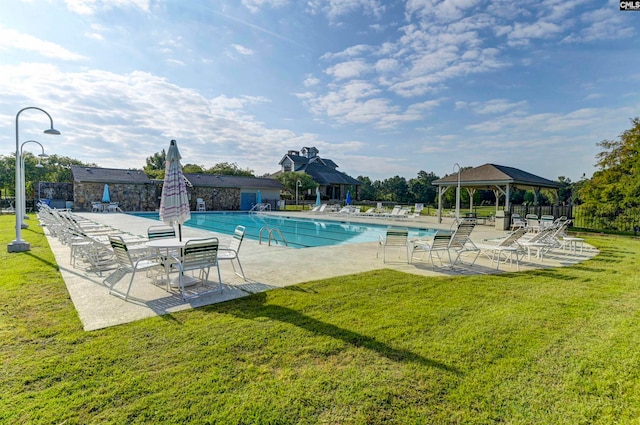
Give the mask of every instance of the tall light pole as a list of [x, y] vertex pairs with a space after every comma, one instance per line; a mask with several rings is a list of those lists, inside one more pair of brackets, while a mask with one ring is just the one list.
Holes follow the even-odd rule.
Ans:
[[460, 165], [457, 163], [455, 163], [453, 169], [454, 173], [456, 169], [457, 166], [457, 174], [458, 172], [457, 178], [456, 199], [456, 220], [459, 221], [460, 217]]
[[19, 141], [19, 116], [23, 111], [33, 109], [38, 110], [46, 114], [50, 121], [50, 128], [43, 131], [46, 134], [59, 135], [60, 131], [53, 129], [53, 119], [45, 110], [37, 107], [27, 107], [20, 110], [16, 115], [15, 125], [16, 131], [16, 149], [15, 153], [16, 157], [16, 170], [15, 174], [16, 178], [16, 201], [15, 205], [16, 215], [16, 219], [15, 230], [16, 236], [15, 240], [8, 244], [7, 247], [8, 252], [22, 252], [30, 250], [30, 244], [22, 239], [21, 232], [22, 216], [24, 215], [24, 211], [22, 211], [22, 196], [20, 188], [21, 184], [21, 160]]
[[[20, 185], [21, 207], [22, 215], [21, 224], [21, 228], [27, 228], [28, 226], [23, 220], [29, 218], [26, 214], [26, 190], [25, 167], [25, 157], [23, 153], [23, 149], [25, 144], [32, 143], [38, 144], [42, 149], [42, 153], [38, 155], [41, 158], [45, 158], [49, 156], [45, 152], [43, 145], [37, 141], [33, 140], [29, 140], [22, 143], [20, 147], [20, 156], [21, 160], [20, 165], [21, 172]], [[39, 161], [37, 167], [43, 167]]]
[[298, 189], [301, 185], [302, 184], [300, 180], [297, 180], [296, 185], [296, 208], [298, 205]]

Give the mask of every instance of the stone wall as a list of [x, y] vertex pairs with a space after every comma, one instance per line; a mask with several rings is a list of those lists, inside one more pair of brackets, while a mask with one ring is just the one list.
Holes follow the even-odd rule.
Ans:
[[[152, 183], [150, 184], [124, 184], [114, 183], [109, 185], [110, 201], [116, 203], [124, 211], [156, 211], [159, 207], [159, 200], [161, 192], [161, 185]], [[93, 183], [75, 182], [73, 189], [73, 199], [74, 203], [73, 208], [78, 211], [91, 211], [92, 207], [92, 202], [101, 202], [104, 189], [104, 183]]]
[[65, 201], [73, 201], [73, 184], [69, 183], [60, 183], [42, 182], [38, 182], [37, 186], [37, 190], [36, 199], [59, 199]]
[[[66, 201], [73, 201], [73, 209], [80, 212], [92, 211], [92, 202], [101, 202], [105, 183], [59, 183], [39, 182], [38, 199], [51, 199], [58, 200], [56, 207], [63, 208]], [[117, 202], [122, 211], [158, 211], [162, 189], [162, 181], [149, 184], [109, 184], [110, 197], [112, 202]], [[187, 189], [189, 196], [191, 210], [196, 210], [196, 198], [203, 198], [207, 211], [232, 211], [240, 209], [241, 199], [241, 193], [239, 188], [192, 187]]]
[[190, 203], [192, 211], [196, 209], [196, 202], [197, 198], [202, 198], [205, 203], [206, 211], [221, 211], [226, 210], [231, 211], [240, 209], [241, 197], [239, 188], [222, 188], [200, 187], [187, 188], [190, 195]]

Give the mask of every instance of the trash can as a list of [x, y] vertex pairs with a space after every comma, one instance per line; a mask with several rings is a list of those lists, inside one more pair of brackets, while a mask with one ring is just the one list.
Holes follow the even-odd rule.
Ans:
[[496, 212], [495, 221], [495, 228], [499, 230], [509, 230], [510, 228], [510, 224], [511, 216], [510, 212], [506, 211], [498, 211]]
[[65, 204], [67, 210], [72, 210], [73, 205], [73, 201], [66, 201]]

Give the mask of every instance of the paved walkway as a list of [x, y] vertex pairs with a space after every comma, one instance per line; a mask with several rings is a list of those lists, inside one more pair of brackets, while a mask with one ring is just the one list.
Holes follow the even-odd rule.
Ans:
[[[103, 282], [110, 272], [99, 276], [80, 267], [73, 268], [70, 264], [70, 249], [55, 238], [48, 237], [68, 290], [85, 330], [94, 330], [146, 318], [233, 299], [253, 293], [315, 280], [386, 268], [414, 274], [430, 276], [438, 275], [489, 274], [515, 271], [515, 266], [501, 265], [499, 272], [491, 266], [488, 258], [480, 254], [474, 267], [438, 268], [434, 272], [429, 261], [417, 261], [410, 264], [387, 253], [387, 264], [383, 263], [382, 256], [376, 258], [377, 243], [365, 243], [313, 248], [298, 249], [260, 244], [256, 241], [245, 239], [242, 244], [240, 255], [247, 282], [234, 274], [228, 260], [220, 263], [224, 287], [222, 293], [209, 295], [185, 302], [178, 293], [172, 293], [149, 283], [143, 272], [136, 276], [129, 301], [109, 294], [107, 286]], [[150, 225], [157, 225], [159, 221], [117, 213], [79, 213], [84, 217], [126, 232], [143, 236]], [[546, 255], [543, 260], [520, 260], [521, 271], [537, 268], [568, 266], [592, 257], [598, 253], [593, 247], [585, 245], [584, 252], [575, 254], [557, 249]], [[351, 222], [369, 222], [414, 227], [448, 229], [452, 222], [448, 219], [439, 225], [434, 217], [422, 217], [399, 221], [385, 221], [380, 219], [348, 218]], [[496, 230], [493, 226], [477, 225], [472, 234], [473, 241], [503, 236], [505, 232]], [[222, 247], [230, 240], [230, 236], [183, 226], [183, 237], [218, 236]], [[345, 221], [345, 217], [335, 215], [289, 212], [285, 215], [296, 215]], [[118, 285], [128, 284], [129, 275], [120, 281]]]

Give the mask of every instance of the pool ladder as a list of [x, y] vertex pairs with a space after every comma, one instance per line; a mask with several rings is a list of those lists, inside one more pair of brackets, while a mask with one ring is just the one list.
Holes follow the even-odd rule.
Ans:
[[260, 229], [259, 236], [259, 245], [262, 241], [263, 232], [268, 232], [268, 246], [270, 246], [272, 240], [278, 244], [280, 243], [277, 238], [276, 235], [280, 238], [281, 242], [286, 246], [288, 246], [286, 240], [278, 228], [269, 228], [265, 226]]

